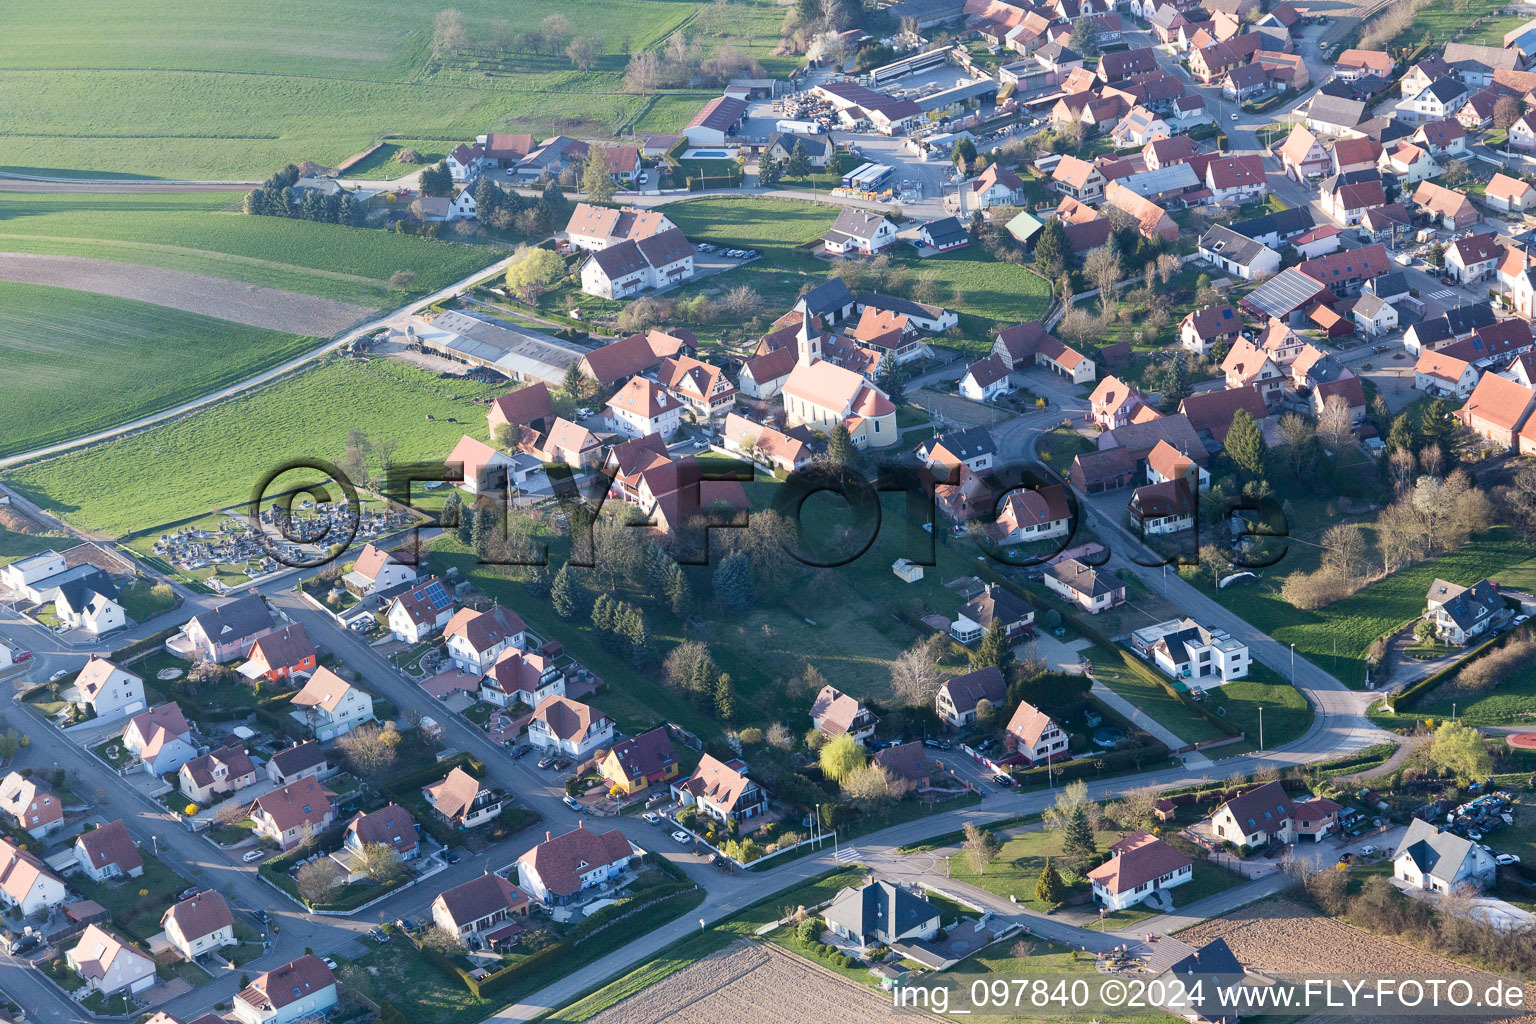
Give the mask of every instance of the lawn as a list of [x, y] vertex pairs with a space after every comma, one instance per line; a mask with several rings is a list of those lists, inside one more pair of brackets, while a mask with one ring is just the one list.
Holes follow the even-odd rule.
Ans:
[[137, 301], [60, 288], [0, 281], [0, 361], [7, 369], [0, 377], [0, 455], [14, 454], [109, 427], [173, 406], [249, 376], [318, 345], [318, 339], [292, 336]]
[[[1432, 45], [1443, 45], [1478, 19], [1503, 9], [1509, 5], [1501, 0], [1467, 0], [1466, 6], [1450, 3], [1432, 2], [1424, 5], [1416, 14], [1412, 23], [1395, 37], [1386, 48], [1390, 50], [1417, 45], [1428, 32]], [[1503, 33], [1526, 20], [1515, 16], [1510, 25], [1500, 25], [1502, 19], [1496, 18], [1488, 25], [1470, 28], [1458, 41], [1498, 46], [1503, 46]], [[1499, 26], [1495, 34], [1493, 26]]]
[[[614, 0], [596, 7], [569, 0], [467, 0], [457, 3], [467, 34], [483, 51], [432, 56], [434, 18], [444, 5], [423, 0], [351, 0], [321, 13], [297, 0], [209, 5], [180, 0], [61, 9], [42, 0], [19, 0], [7, 7], [7, 48], [0, 62], [0, 89], [15, 100], [7, 125], [6, 164], [33, 172], [59, 169], [178, 178], [261, 178], [286, 163], [313, 160], [331, 167], [384, 137], [451, 141], [498, 129], [586, 137], [610, 134], [643, 103], [643, 96], [623, 92], [621, 77], [630, 53], [657, 48], [670, 34], [705, 17], [700, 5], [686, 0]], [[781, 74], [799, 62], [766, 59], [776, 43], [782, 12], [766, 0], [745, 0], [703, 40], [708, 51], [724, 42]], [[601, 53], [589, 71], [574, 68], [562, 49], [533, 53], [523, 35], [557, 12], [568, 19], [576, 36], [598, 39]]]
[[1260, 748], [1259, 709], [1262, 708], [1264, 749], [1273, 750], [1296, 739], [1311, 726], [1316, 714], [1307, 698], [1290, 684], [1287, 678], [1270, 667], [1255, 661], [1251, 663], [1249, 675], [1209, 691], [1204, 704], [1214, 713], [1220, 715], [1225, 723], [1244, 732], [1245, 741], [1212, 750], [1212, 756], [1226, 757]]
[[75, 876], [73, 883], [82, 895], [99, 903], [111, 913], [114, 926], [132, 938], [144, 941], [162, 930], [160, 920], [165, 910], [188, 885], [187, 881], [148, 851], [141, 851], [144, 867], [143, 876], [104, 883], [96, 882], [83, 875]]
[[497, 253], [478, 246], [369, 229], [239, 214], [237, 197], [222, 193], [94, 194], [9, 193], [5, 203], [6, 216], [0, 222], [0, 251], [48, 253], [144, 264], [224, 278], [275, 289], [310, 294], [371, 308], [399, 305], [408, 295], [387, 287], [389, 276], [402, 269], [417, 274], [409, 294], [429, 294], [494, 261]]
[[21, 559], [49, 550], [60, 550], [74, 545], [72, 538], [53, 534], [41, 534], [25, 533], [0, 527], [0, 567]]
[[119, 601], [128, 617], [142, 623], [175, 605], [175, 594], [165, 585], [155, 585], [146, 580], [138, 580], [119, 589]]
[[1065, 478], [1074, 459], [1078, 455], [1095, 450], [1095, 443], [1074, 429], [1067, 427], [1056, 427], [1042, 433], [1036, 443], [1040, 458]]
[[1095, 647], [1091, 654], [1095, 677], [1157, 722], [1187, 742], [1195, 743], [1224, 738], [1228, 734], [1184, 701], [1174, 697], [1152, 676], [1156, 669], [1139, 663], [1127, 664], [1119, 653]]
[[387, 359], [350, 360], [337, 357], [314, 369], [254, 393], [136, 435], [9, 472], [5, 482], [80, 528], [116, 535], [137, 532], [247, 501], [262, 477], [289, 460], [316, 458], [337, 461], [343, 458], [348, 429], [359, 428], [370, 437], [396, 440], [395, 462], [440, 462], [464, 433], [484, 436], [483, 406], [475, 404], [506, 389], [465, 379], [440, 379], [437, 375]]
[[[1019, 939], [1009, 939], [994, 945], [963, 961], [946, 973], [945, 985], [951, 992], [950, 1007], [964, 1007], [973, 982], [985, 985], [994, 978], [1043, 980], [1052, 992], [1058, 992], [1058, 983], [1071, 981], [1074, 977], [1089, 976], [1084, 979], [1090, 987], [1096, 985], [1094, 957], [1063, 945], [1025, 937], [1024, 941], [1030, 947], [1029, 955], [1023, 958], [1012, 955]], [[1064, 1024], [1090, 1019], [1085, 1012], [1061, 1012], [1058, 1003], [1051, 1002], [1040, 1008], [1025, 1004], [1020, 1012], [1005, 1014], [989, 1010], [987, 1019], [1002, 1024]], [[1148, 1019], [1144, 1015], [1132, 1016], [1092, 1013], [1091, 1020], [1114, 1022]]]
[[[1422, 614], [1430, 583], [1438, 577], [1468, 585], [1486, 577], [1499, 578], [1507, 568], [1517, 567], [1522, 579], [1531, 573], [1529, 548], [1510, 528], [1496, 527], [1478, 536], [1462, 550], [1415, 565], [1370, 585], [1354, 595], [1320, 609], [1305, 611], [1286, 603], [1280, 596], [1281, 577], [1273, 574], [1255, 583], [1238, 583], [1220, 592], [1220, 602], [1284, 645], [1294, 643], [1298, 656], [1306, 657], [1355, 689], [1365, 685], [1365, 655], [1372, 642], [1379, 636]], [[1196, 584], [1209, 591], [1209, 577], [1202, 573], [1191, 575]], [[1300, 553], [1292, 552], [1282, 564], [1295, 570]]]

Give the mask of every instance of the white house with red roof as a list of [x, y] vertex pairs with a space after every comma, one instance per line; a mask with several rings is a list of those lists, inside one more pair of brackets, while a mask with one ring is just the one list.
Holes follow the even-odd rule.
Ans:
[[81, 834], [73, 846], [74, 858], [86, 875], [99, 883], [114, 878], [138, 877], [143, 874], [144, 866], [141, 854], [120, 818]]
[[452, 617], [454, 606], [453, 598], [443, 581], [434, 575], [397, 595], [390, 605], [386, 617], [389, 628], [396, 638], [412, 644], [419, 643], [441, 631]]
[[674, 781], [671, 787], [672, 796], [685, 806], [696, 806], [701, 812], [724, 822], [741, 821], [758, 816], [767, 810], [768, 796], [749, 776], [747, 764], [737, 757], [723, 763], [711, 755], [704, 754], [691, 776]]
[[315, 739], [325, 742], [342, 736], [361, 725], [374, 720], [373, 699], [366, 691], [352, 685], [325, 666], [320, 666], [292, 700], [292, 716], [312, 733]]
[[992, 354], [968, 366], [958, 385], [958, 391], [963, 397], [979, 402], [989, 402], [1012, 390], [1009, 368], [999, 355]]
[[669, 438], [681, 426], [684, 404], [659, 383], [646, 377], [635, 376], [606, 402], [605, 420], [610, 429], [627, 437], [641, 437], [654, 433]]
[[122, 744], [142, 761], [145, 771], [157, 775], [175, 771], [198, 754], [190, 728], [176, 702], [168, 702], [133, 717], [122, 734]]
[[478, 676], [483, 675], [506, 649], [523, 647], [526, 636], [525, 626], [520, 616], [510, 608], [498, 604], [484, 611], [467, 608], [460, 609], [451, 617], [444, 629], [446, 648], [450, 658], [461, 671]]
[[1102, 864], [1088, 872], [1095, 900], [1107, 910], [1116, 911], [1141, 903], [1154, 893], [1186, 883], [1192, 879], [1192, 860], [1176, 848], [1144, 831], [1139, 830], [1109, 847], [1109, 858]]
[[487, 873], [441, 892], [433, 901], [430, 912], [434, 923], [463, 942], [475, 937], [494, 942], [504, 934], [507, 939], [515, 936], [522, 928], [517, 922], [527, 918], [531, 901], [527, 895], [506, 879], [497, 874]]
[[505, 489], [512, 461], [509, 456], [468, 435], [463, 435], [444, 463], [452, 471], [462, 472], [462, 481], [456, 486], [472, 495], [500, 492]]
[[332, 823], [334, 814], [330, 793], [312, 776], [305, 776], [280, 788], [257, 797], [252, 805], [250, 816], [257, 834], [270, 838], [286, 850], [298, 845], [309, 833], [322, 831]]
[[405, 583], [414, 582], [417, 577], [416, 567], [402, 562], [392, 552], [370, 541], [364, 548], [351, 569], [342, 577], [343, 583], [360, 596], [366, 597], [380, 591], [388, 590]]
[[566, 690], [565, 674], [551, 660], [540, 654], [509, 647], [501, 653], [488, 669], [480, 683], [480, 699], [504, 708], [521, 704], [534, 709], [550, 697], [564, 697]]
[[139, 993], [155, 984], [157, 977], [155, 960], [94, 923], [81, 932], [80, 941], [66, 951], [64, 960], [85, 982], [87, 989], [109, 996], [119, 992]]
[[578, 822], [578, 827], [556, 838], [547, 831], [546, 840], [521, 855], [517, 862], [520, 889], [539, 902], [558, 906], [574, 902], [587, 890], [611, 881], [644, 852], [634, 845], [617, 828], [600, 833], [584, 829], [584, 820]]
[[108, 721], [145, 710], [145, 692], [142, 678], [99, 656], [93, 655], [76, 678], [73, 686], [78, 693], [77, 703], [91, 708], [99, 721]]
[[294, 1024], [301, 1020], [321, 1017], [337, 1003], [337, 982], [330, 968], [318, 957], [307, 954], [294, 961], [260, 975], [233, 997], [233, 1015], [240, 1024]]
[[860, 742], [872, 736], [878, 723], [878, 717], [855, 698], [828, 684], [817, 695], [810, 713], [813, 727], [830, 738], [847, 735]]
[[584, 703], [562, 696], [549, 696], [538, 704], [527, 727], [528, 741], [537, 749], [579, 759], [599, 748], [611, 745], [614, 732], [614, 721], [598, 710]]
[[63, 825], [64, 812], [61, 800], [38, 784], [34, 779], [12, 770], [0, 782], [0, 811], [18, 827], [26, 831], [35, 839], [40, 839]]
[[1068, 736], [1050, 716], [1025, 700], [1021, 702], [1005, 728], [1005, 744], [1015, 755], [1032, 765], [1068, 755]]
[[217, 949], [238, 943], [233, 930], [233, 916], [223, 896], [215, 890], [206, 890], [180, 901], [166, 911], [161, 920], [167, 941], [190, 960]]

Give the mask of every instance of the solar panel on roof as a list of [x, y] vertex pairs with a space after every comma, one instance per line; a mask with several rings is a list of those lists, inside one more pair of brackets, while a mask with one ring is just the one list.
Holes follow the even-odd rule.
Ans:
[[441, 583], [434, 582], [424, 588], [427, 599], [434, 605], [438, 607], [443, 607], [450, 603], [449, 598]]

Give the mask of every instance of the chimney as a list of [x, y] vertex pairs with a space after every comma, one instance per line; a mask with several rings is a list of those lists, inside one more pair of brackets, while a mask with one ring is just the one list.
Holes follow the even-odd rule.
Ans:
[[552, 841], [552, 831], [546, 831], [546, 842]]
[[578, 829], [584, 829], [584, 819], [578, 819]]

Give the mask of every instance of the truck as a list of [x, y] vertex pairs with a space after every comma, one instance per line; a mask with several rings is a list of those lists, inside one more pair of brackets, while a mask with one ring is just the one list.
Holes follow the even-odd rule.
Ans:
[[820, 134], [823, 130], [822, 125], [816, 121], [784, 119], [776, 121], [776, 132], [806, 135], [813, 135]]
[[842, 177], [842, 185], [845, 187], [852, 187], [857, 179], [862, 175], [877, 165], [871, 162], [863, 162], [851, 171], [846, 173]]

